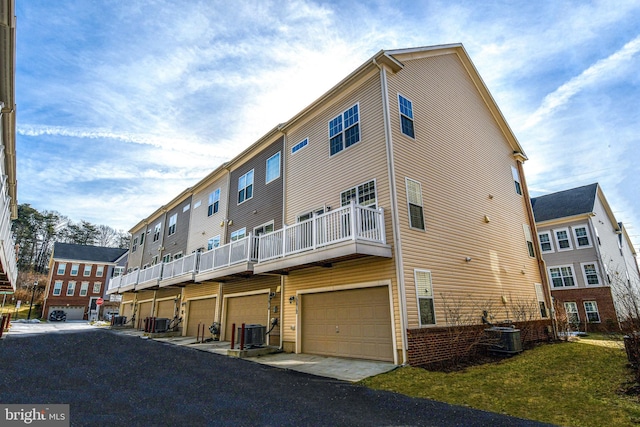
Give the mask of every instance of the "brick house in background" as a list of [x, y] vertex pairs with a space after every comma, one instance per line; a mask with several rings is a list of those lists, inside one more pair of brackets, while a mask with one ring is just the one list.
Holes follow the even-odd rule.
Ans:
[[631, 292], [637, 293], [640, 280], [635, 250], [623, 224], [617, 221], [599, 185], [595, 183], [531, 199], [536, 221], [540, 250], [545, 262], [558, 319], [576, 325], [582, 331], [609, 330], [618, 328], [618, 321], [625, 315], [623, 298]]
[[43, 307], [43, 317], [47, 319], [52, 310], [62, 310], [66, 312], [68, 320], [87, 320], [98, 316], [99, 308], [96, 304], [97, 299], [105, 297], [108, 281], [118, 263], [127, 252], [127, 249], [60, 243], [55, 243], [49, 263], [49, 272]]

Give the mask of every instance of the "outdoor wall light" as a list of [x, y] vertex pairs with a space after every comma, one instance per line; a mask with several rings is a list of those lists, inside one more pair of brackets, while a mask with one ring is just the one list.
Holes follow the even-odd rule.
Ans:
[[467, 262], [471, 262], [472, 260], [472, 258], [470, 257], [466, 257], [465, 260]]

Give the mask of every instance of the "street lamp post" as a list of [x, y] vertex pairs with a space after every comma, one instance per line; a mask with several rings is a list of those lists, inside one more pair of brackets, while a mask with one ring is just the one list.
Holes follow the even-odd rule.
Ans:
[[32, 292], [29, 310], [27, 319], [29, 320], [30, 319], [33, 303], [34, 296], [36, 288], [37, 288], [38, 283], [37, 281], [33, 284], [32, 288]]

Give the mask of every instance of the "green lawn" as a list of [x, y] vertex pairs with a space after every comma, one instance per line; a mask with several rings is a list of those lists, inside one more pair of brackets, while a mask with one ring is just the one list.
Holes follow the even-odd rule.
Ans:
[[640, 401], [637, 396], [629, 396], [619, 392], [634, 377], [627, 365], [626, 355], [620, 341], [608, 341], [599, 337], [590, 337], [574, 342], [540, 346], [514, 357], [495, 363], [467, 368], [463, 371], [449, 373], [433, 372], [418, 368], [404, 367], [388, 373], [364, 380], [363, 384], [371, 388], [393, 391], [411, 396], [431, 399], [565, 426], [628, 426], [640, 423]]
[[[21, 304], [20, 308], [16, 312], [15, 305], [11, 304], [6, 304], [0, 311], [0, 312], [4, 314], [11, 313], [11, 320], [20, 319], [27, 319], [29, 310], [29, 304]], [[38, 318], [40, 314], [40, 310], [34, 305], [31, 311], [31, 319]]]

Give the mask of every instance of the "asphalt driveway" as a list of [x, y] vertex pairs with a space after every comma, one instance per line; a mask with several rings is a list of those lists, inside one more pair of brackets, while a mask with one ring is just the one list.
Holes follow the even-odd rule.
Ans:
[[58, 330], [52, 333], [9, 335], [0, 342], [0, 402], [24, 404], [70, 404], [71, 425], [166, 426], [412, 426], [537, 426], [542, 424], [422, 399], [411, 398], [392, 393], [375, 391], [350, 383], [277, 368], [211, 353], [91, 328], [75, 328], [68, 333]]

